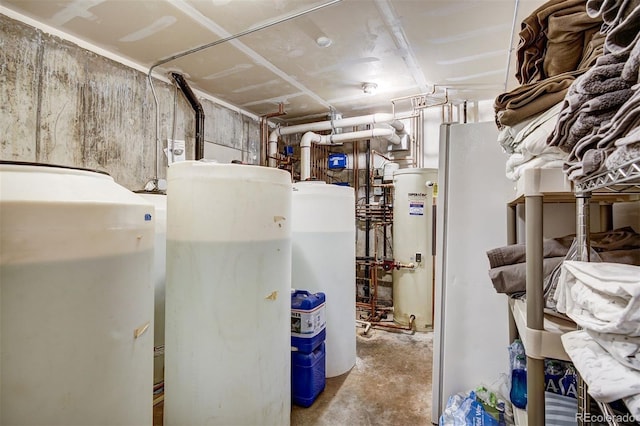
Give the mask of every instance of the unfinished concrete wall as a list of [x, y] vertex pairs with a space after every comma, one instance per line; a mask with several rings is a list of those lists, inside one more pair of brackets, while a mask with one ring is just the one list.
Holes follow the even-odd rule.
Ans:
[[[156, 106], [146, 74], [81, 48], [71, 43], [0, 14], [0, 160], [39, 162], [105, 170], [120, 184], [132, 190], [140, 190], [149, 179], [166, 177], [166, 159], [162, 151], [168, 139], [186, 140], [186, 159], [194, 158], [195, 114], [179, 91], [172, 85], [156, 80], [154, 84], [158, 97], [160, 117], [159, 150], [156, 158]], [[208, 99], [201, 99], [205, 114], [205, 139], [208, 157], [226, 162], [236, 158], [254, 164], [259, 157], [259, 121], [221, 106]]]

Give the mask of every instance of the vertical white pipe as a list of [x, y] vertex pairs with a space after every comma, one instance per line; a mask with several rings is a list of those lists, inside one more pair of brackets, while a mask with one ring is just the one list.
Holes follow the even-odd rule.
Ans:
[[278, 128], [272, 131], [269, 137], [268, 149], [269, 163], [269, 167], [276, 167], [276, 162], [275, 157], [277, 153], [277, 141], [280, 136], [288, 135], [310, 131], [319, 131], [330, 130], [334, 128], [341, 128], [369, 124], [373, 124], [386, 123], [393, 127], [400, 134], [405, 133], [404, 124], [400, 121], [395, 119], [394, 114], [382, 113], [347, 118], [338, 120], [310, 123]]
[[312, 141], [319, 144], [329, 144], [343, 142], [348, 142], [376, 137], [383, 137], [393, 144], [398, 144], [402, 141], [393, 129], [387, 129], [376, 128], [372, 129], [334, 135], [319, 135], [312, 132], [308, 132], [303, 135], [300, 145], [301, 149], [301, 165], [300, 180], [302, 181], [310, 179], [311, 162], [310, 149]]
[[310, 150], [312, 142], [319, 142], [321, 136], [312, 132], [308, 132], [303, 135], [300, 145], [301, 151], [300, 180], [303, 181], [310, 179], [311, 169], [311, 159]]

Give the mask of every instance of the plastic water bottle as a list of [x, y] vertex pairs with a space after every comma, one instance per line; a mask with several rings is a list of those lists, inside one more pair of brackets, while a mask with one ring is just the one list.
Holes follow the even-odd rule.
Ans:
[[513, 405], [521, 409], [525, 409], [527, 402], [527, 385], [526, 360], [525, 356], [521, 354], [516, 354], [513, 360], [510, 399]]
[[560, 381], [560, 387], [562, 391], [562, 394], [577, 399], [577, 374], [573, 365], [569, 364], [562, 379]]

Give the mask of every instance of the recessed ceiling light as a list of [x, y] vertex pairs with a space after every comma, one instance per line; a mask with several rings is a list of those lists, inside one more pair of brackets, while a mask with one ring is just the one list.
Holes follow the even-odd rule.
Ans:
[[329, 38], [325, 36], [321, 36], [316, 39], [316, 43], [319, 47], [324, 48], [328, 47], [332, 44], [332, 40]]
[[367, 83], [363, 83], [362, 88], [365, 94], [374, 95], [376, 92], [378, 87], [376, 83], [365, 82]]

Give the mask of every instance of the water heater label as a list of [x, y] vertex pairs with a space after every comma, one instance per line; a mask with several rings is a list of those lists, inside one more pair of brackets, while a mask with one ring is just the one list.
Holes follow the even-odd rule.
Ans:
[[292, 337], [310, 338], [314, 337], [320, 333], [326, 326], [325, 313], [325, 304], [323, 303], [312, 310], [301, 310], [291, 309], [291, 333]]
[[410, 201], [409, 206], [409, 215], [416, 215], [420, 216], [424, 215], [424, 202], [420, 201]]

